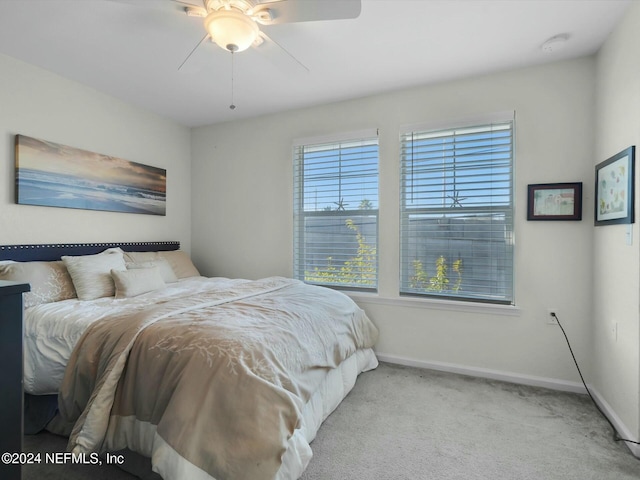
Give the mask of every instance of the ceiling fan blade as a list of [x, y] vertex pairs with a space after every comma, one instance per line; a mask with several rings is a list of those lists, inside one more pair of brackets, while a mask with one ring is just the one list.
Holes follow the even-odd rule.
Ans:
[[116, 3], [127, 4], [136, 6], [166, 9], [177, 11], [184, 11], [189, 8], [195, 8], [204, 9], [203, 2], [200, 0], [157, 0], [153, 1], [147, 0], [106, 0]]
[[[268, 25], [312, 21], [348, 19], [356, 18], [360, 15], [361, 9], [361, 0], [280, 0], [258, 4], [253, 10], [257, 17], [259, 22]], [[270, 18], [265, 19], [260, 17], [259, 13], [263, 11], [268, 10], [270, 14]]]
[[105, 0], [109, 2], [120, 3], [126, 5], [131, 5], [135, 7], [139, 7], [152, 8], [157, 10], [180, 11], [184, 11], [188, 8], [200, 8], [204, 9], [200, 0], [161, 0], [163, 1], [157, 0], [153, 1], [147, 0]]
[[188, 7], [193, 6], [198, 7], [205, 8], [205, 1], [203, 0], [171, 0], [174, 2], [180, 4], [185, 7]]
[[183, 61], [178, 68], [178, 70], [180, 70], [199, 47], [209, 38], [209, 34], [207, 33], [198, 43], [191, 51]]

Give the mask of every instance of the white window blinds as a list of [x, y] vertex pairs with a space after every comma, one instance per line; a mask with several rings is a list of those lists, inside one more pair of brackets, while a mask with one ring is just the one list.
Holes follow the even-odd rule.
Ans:
[[432, 131], [410, 129], [401, 134], [401, 275], [400, 290], [402, 294], [423, 295], [513, 304], [513, 115], [509, 120], [484, 123], [461, 128]]
[[375, 290], [377, 286], [378, 183], [378, 139], [373, 131], [365, 134], [332, 141], [302, 141], [294, 146], [294, 276], [309, 283], [346, 288]]

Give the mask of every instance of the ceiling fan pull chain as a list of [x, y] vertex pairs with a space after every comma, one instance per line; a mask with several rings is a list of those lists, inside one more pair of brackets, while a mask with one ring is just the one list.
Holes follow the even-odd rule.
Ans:
[[231, 57], [231, 103], [229, 107], [233, 111], [236, 107], [234, 103], [234, 51], [230, 49]]

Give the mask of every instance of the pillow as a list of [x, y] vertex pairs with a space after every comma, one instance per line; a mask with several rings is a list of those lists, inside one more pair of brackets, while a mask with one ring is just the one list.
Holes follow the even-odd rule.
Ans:
[[0, 280], [27, 282], [31, 284], [31, 291], [24, 294], [24, 304], [25, 308], [41, 304], [65, 300], [76, 297], [76, 293], [70, 276], [62, 261], [36, 261], [32, 262], [13, 262], [0, 264]]
[[176, 275], [179, 279], [196, 276], [200, 276], [199, 272], [192, 262], [188, 254], [181, 250], [176, 250], [174, 251], [164, 251], [158, 252], [162, 258], [166, 259]]
[[71, 277], [76, 290], [77, 295], [80, 300], [90, 300], [103, 297], [114, 296], [115, 292], [114, 282], [111, 275], [111, 270], [126, 270], [122, 249], [116, 248], [111, 248], [99, 254], [94, 255], [76, 256], [63, 256], [62, 260], [67, 268]]
[[138, 268], [122, 271], [113, 269], [111, 272], [114, 282], [116, 291], [115, 296], [116, 299], [133, 297], [159, 289], [165, 288], [165, 283], [162, 278], [159, 268], [154, 266], [149, 268]]
[[139, 262], [126, 262], [126, 269], [135, 269], [157, 267], [162, 278], [165, 283], [173, 283], [178, 281], [178, 278], [169, 264], [165, 259], [161, 258], [157, 258], [151, 261]]
[[124, 256], [125, 262], [130, 263], [141, 263], [153, 261], [160, 258], [158, 252], [152, 251], [146, 252], [124, 252]]

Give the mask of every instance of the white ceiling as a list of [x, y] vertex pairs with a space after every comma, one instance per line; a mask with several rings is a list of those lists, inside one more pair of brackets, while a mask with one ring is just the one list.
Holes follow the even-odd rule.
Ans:
[[[40, 67], [191, 127], [354, 98], [403, 88], [592, 54], [596, 52], [629, 6], [632, 0], [362, 0], [362, 12], [357, 19], [274, 25], [260, 28], [309, 69], [305, 70], [274, 44], [234, 54], [234, 98], [237, 109], [231, 111], [231, 54], [206, 41], [179, 71], [178, 67], [205, 33], [201, 18], [187, 17], [178, 3], [167, 0], [0, 0], [0, 52]], [[539, 49], [544, 40], [563, 32], [571, 36], [564, 49], [548, 54]]]

